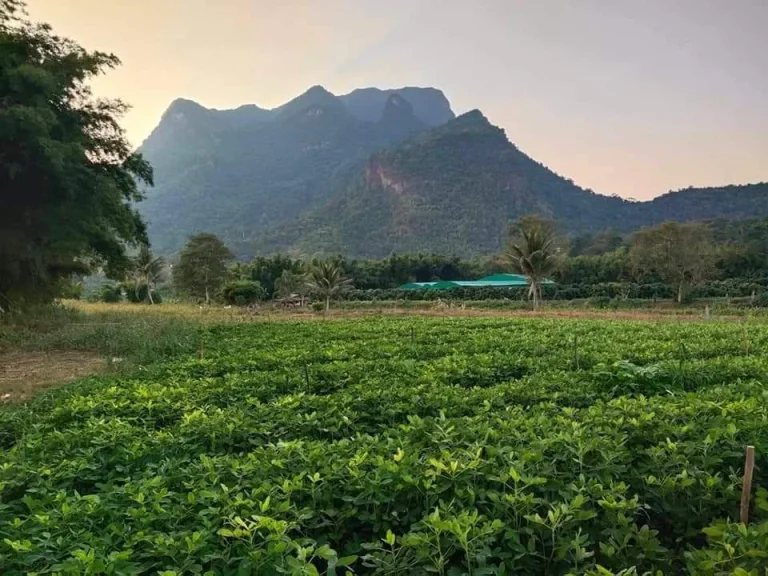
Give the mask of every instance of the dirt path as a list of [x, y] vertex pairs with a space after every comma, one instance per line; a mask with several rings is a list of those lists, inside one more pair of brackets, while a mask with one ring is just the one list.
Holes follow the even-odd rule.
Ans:
[[0, 354], [0, 404], [25, 401], [34, 394], [51, 387], [61, 385], [89, 375], [100, 373], [105, 367], [104, 359], [92, 353], [75, 351], [35, 352], [14, 351]]

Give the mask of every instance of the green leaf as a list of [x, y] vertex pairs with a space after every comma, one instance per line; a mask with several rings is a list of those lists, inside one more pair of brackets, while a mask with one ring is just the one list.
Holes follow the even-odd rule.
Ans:
[[332, 549], [326, 544], [315, 550], [315, 555], [325, 560], [329, 560], [337, 556], [336, 552]]

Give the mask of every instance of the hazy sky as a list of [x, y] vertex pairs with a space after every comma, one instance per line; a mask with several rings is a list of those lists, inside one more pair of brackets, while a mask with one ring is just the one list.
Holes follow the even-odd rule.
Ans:
[[644, 199], [687, 185], [701, 186], [768, 181], [768, 0], [28, 0], [31, 17], [51, 23], [57, 32], [77, 40], [87, 48], [114, 52], [124, 65], [95, 84], [98, 95], [119, 96], [134, 107], [123, 123], [137, 146], [148, 135], [172, 100], [184, 96], [209, 107], [226, 108], [251, 103], [273, 108], [318, 83], [338, 95], [360, 87], [434, 86], [443, 89], [457, 114], [477, 107], [526, 153], [581, 185], [603, 193]]

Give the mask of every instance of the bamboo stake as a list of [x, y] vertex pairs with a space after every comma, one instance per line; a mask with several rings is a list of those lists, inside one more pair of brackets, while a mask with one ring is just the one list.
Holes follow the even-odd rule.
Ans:
[[745, 466], [740, 511], [740, 519], [743, 524], [748, 525], [751, 488], [754, 464], [754, 446], [747, 446], [746, 451]]
[[574, 335], [573, 340], [573, 363], [575, 367], [576, 370], [580, 369], [579, 368], [578, 344], [577, 336], [575, 335]]

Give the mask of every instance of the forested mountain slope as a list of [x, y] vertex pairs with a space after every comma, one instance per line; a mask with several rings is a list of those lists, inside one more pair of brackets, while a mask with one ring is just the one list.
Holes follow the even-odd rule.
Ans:
[[251, 105], [225, 111], [209, 110], [189, 100], [178, 99], [167, 110], [158, 126], [140, 148], [154, 168], [156, 185], [138, 207], [149, 224], [150, 235], [158, 252], [171, 252], [179, 249], [187, 235], [201, 231], [215, 232], [229, 242], [247, 240], [264, 228], [289, 220], [320, 204], [359, 173], [371, 153], [404, 139], [416, 132], [451, 119], [454, 115], [446, 98], [439, 90], [415, 88], [396, 90], [364, 89], [339, 97], [318, 86], [272, 111]]

